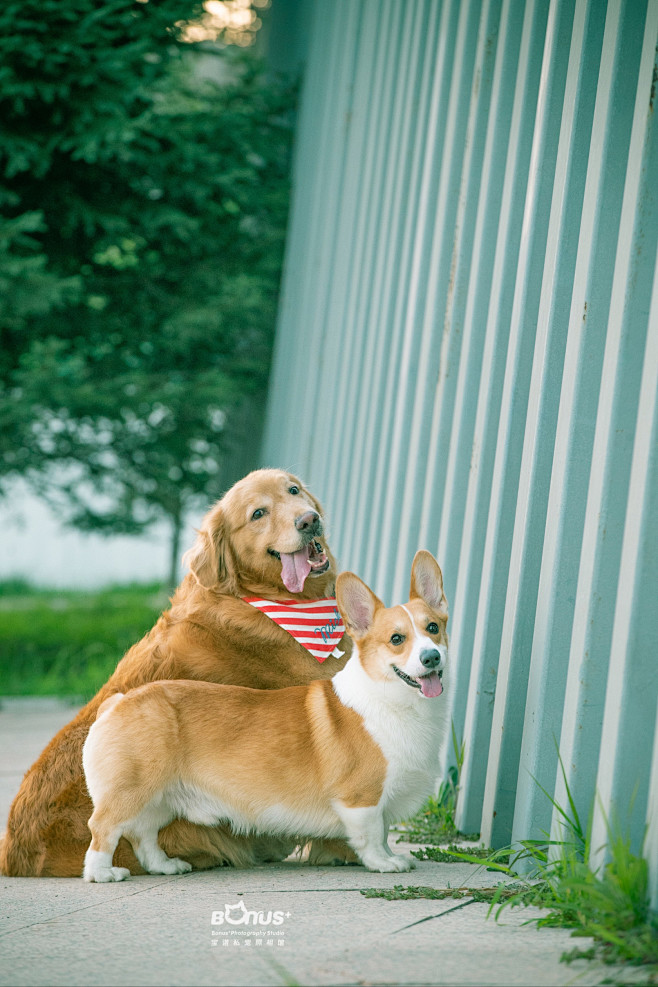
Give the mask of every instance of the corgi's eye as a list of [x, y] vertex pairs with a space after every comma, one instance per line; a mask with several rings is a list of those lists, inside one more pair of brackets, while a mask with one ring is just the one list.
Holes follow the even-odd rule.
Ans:
[[266, 510], [264, 509], [258, 509], [254, 511], [252, 515], [251, 520], [257, 520], [261, 518], [266, 514]]
[[300, 493], [299, 488], [295, 485], [294, 485], [289, 488], [289, 493], [293, 495], [297, 495]]
[[401, 645], [405, 639], [403, 635], [396, 633], [394, 633], [390, 639], [390, 643], [396, 646]]
[[437, 634], [439, 630], [438, 626], [435, 622], [431, 622], [427, 625], [426, 629], [428, 633], [433, 634]]

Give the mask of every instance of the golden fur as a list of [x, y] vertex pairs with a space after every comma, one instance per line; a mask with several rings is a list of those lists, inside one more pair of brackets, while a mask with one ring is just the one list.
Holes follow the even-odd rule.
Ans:
[[[279, 600], [292, 597], [281, 580], [281, 562], [266, 551], [293, 552], [301, 540], [294, 520], [309, 509], [322, 516], [320, 504], [292, 474], [279, 470], [258, 470], [238, 482], [205, 516], [195, 546], [186, 555], [191, 570], [173, 595], [170, 609], [163, 613], [152, 630], [126, 653], [106, 685], [52, 741], [27, 773], [10, 811], [7, 831], [0, 843], [0, 871], [9, 876], [79, 876], [89, 838], [87, 824], [92, 808], [85, 784], [81, 754], [84, 741], [102, 703], [117, 692], [125, 692], [155, 680], [188, 679], [271, 690], [331, 677], [346, 662], [352, 645], [346, 636], [340, 646], [347, 656], [340, 660], [330, 657], [322, 664], [272, 620], [240, 599], [251, 594]], [[227, 863], [244, 867], [264, 859], [280, 858], [292, 848], [277, 841], [235, 835], [226, 827], [208, 827], [177, 820], [160, 833], [161, 844], [167, 854], [183, 858], [199, 869]], [[325, 573], [308, 576], [299, 600], [333, 596], [337, 569], [323, 535], [317, 536], [331, 565]], [[115, 860], [135, 873], [143, 873], [127, 841], [120, 841]], [[252, 521], [254, 511], [265, 509], [264, 516]], [[321, 850], [314, 861], [326, 860]]]

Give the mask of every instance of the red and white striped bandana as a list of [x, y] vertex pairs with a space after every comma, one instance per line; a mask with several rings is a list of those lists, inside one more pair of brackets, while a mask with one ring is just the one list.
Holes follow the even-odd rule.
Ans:
[[264, 613], [290, 634], [321, 663], [333, 653], [338, 659], [343, 653], [336, 648], [346, 630], [336, 604], [336, 598], [327, 598], [305, 601], [292, 600], [272, 601], [254, 597], [245, 597], [243, 600]]

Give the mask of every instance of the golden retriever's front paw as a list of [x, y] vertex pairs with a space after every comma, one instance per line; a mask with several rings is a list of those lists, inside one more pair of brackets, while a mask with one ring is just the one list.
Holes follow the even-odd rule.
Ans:
[[308, 858], [309, 865], [316, 866], [337, 866], [349, 864], [360, 865], [360, 860], [346, 841], [342, 840], [316, 839], [311, 842]]

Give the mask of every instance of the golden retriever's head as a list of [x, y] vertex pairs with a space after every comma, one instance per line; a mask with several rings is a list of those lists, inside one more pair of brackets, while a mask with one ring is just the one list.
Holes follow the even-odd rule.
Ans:
[[308, 599], [332, 595], [336, 575], [335, 562], [324, 539], [324, 522], [322, 508], [297, 477], [285, 471], [273, 469], [263, 469], [252, 472], [233, 486], [205, 517], [196, 543], [185, 558], [196, 581], [206, 588], [239, 596], [251, 593], [280, 598], [293, 595]]

